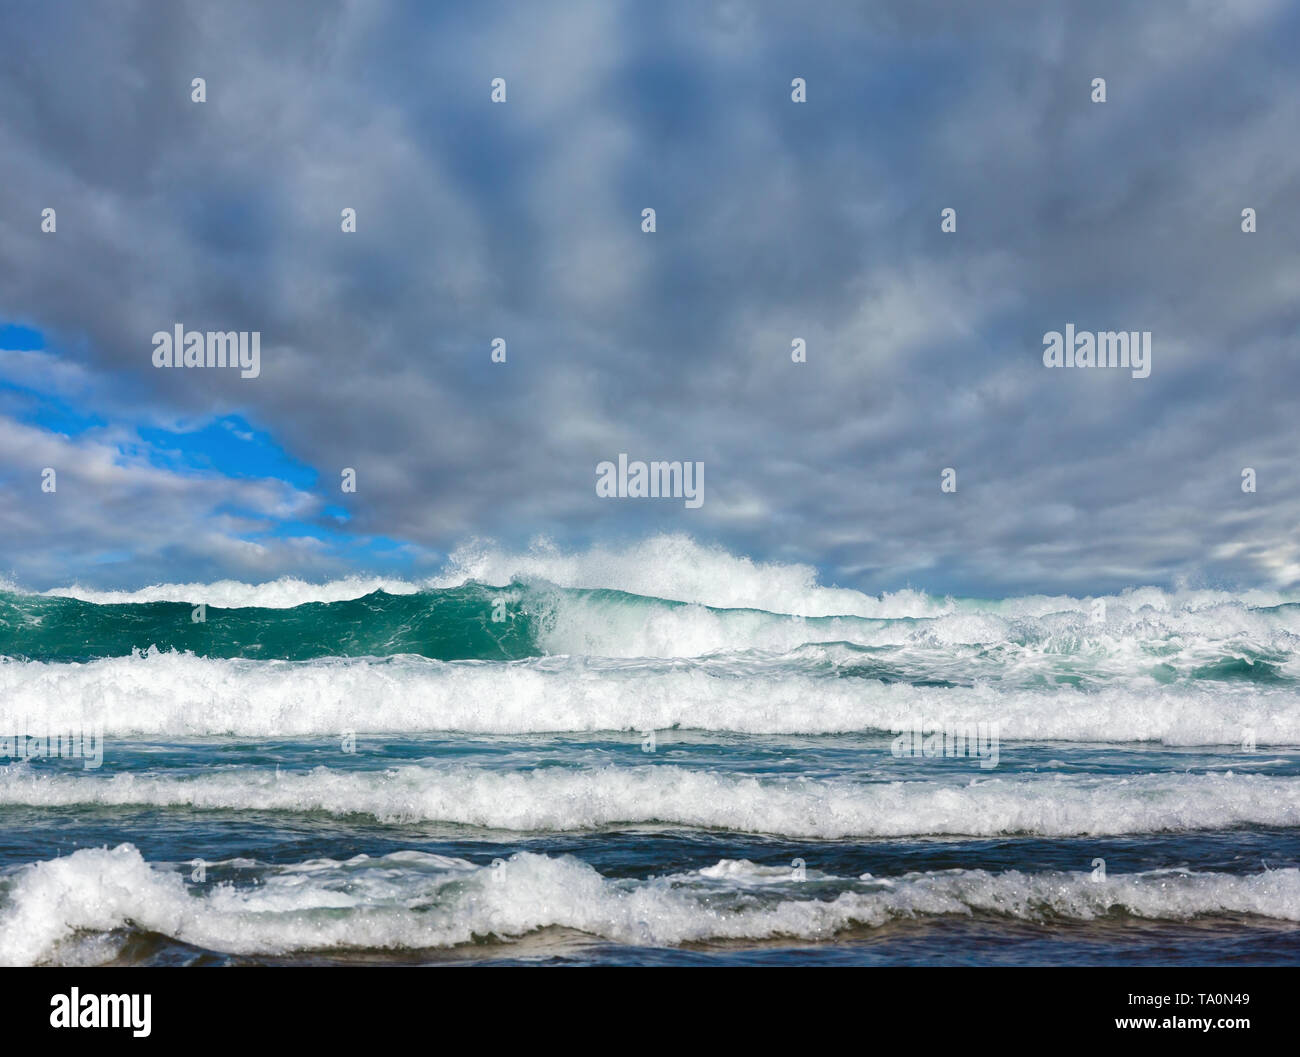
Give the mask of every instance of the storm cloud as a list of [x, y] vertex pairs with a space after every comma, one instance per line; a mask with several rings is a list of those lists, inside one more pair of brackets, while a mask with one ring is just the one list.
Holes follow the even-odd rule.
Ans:
[[[0, 351], [0, 570], [29, 587], [433, 569], [459, 543], [484, 537], [518, 549], [540, 535], [571, 549], [678, 532], [759, 560], [812, 563], [826, 581], [876, 592], [908, 586], [969, 595], [1110, 591], [1138, 584], [1290, 587], [1300, 581], [1297, 336], [1300, 332], [1300, 10], [1280, 2], [1219, 4], [607, 3], [7, 4], [0, 19], [0, 321], [41, 335], [41, 346]], [[261, 374], [153, 368], [151, 335], [174, 327], [261, 333]], [[1043, 334], [1065, 328], [1152, 332], [1152, 373], [1044, 368]], [[619, 457], [703, 462], [705, 503], [599, 498], [595, 466]], [[213, 422], [254, 433], [306, 476], [166, 455]], [[40, 491], [44, 467], [59, 472], [57, 493]], [[339, 491], [342, 469], [356, 470], [356, 493]], [[506, 340], [507, 362], [491, 362], [492, 339]], [[57, 210], [57, 232], [40, 230], [44, 208]], [[341, 232], [342, 209], [356, 209], [356, 232]], [[792, 79], [806, 80], [807, 102], [792, 102]], [[806, 341], [807, 363], [791, 362], [794, 339]], [[495, 77], [506, 80], [507, 102], [490, 99]], [[943, 469], [956, 470], [956, 492], [940, 490]], [[642, 209], [656, 210], [656, 231], [642, 232]]]

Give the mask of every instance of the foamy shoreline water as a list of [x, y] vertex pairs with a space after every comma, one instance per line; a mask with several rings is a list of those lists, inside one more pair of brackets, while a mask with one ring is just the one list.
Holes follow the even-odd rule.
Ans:
[[[508, 940], [544, 928], [567, 928], [629, 946], [672, 945], [709, 940], [829, 939], [851, 926], [876, 927], [901, 919], [982, 913], [1035, 921], [1058, 919], [1086, 921], [1122, 911], [1136, 918], [1171, 920], [1231, 914], [1300, 922], [1300, 869], [1279, 870], [1247, 877], [1174, 871], [1093, 879], [1088, 873], [1038, 874], [955, 870], [889, 879], [847, 879], [849, 887], [831, 899], [800, 897], [798, 889], [757, 864], [725, 860], [693, 874], [672, 874], [647, 882], [607, 879], [578, 860], [520, 853], [497, 866], [477, 867], [467, 861], [406, 851], [383, 859], [315, 860], [268, 871], [257, 889], [220, 888], [198, 897], [187, 888], [181, 872], [145, 862], [136, 848], [126, 843], [113, 849], [85, 850], [26, 868], [6, 880], [7, 896], [0, 933], [0, 962], [20, 965], [48, 959], [79, 932], [105, 933], [129, 924], [201, 947], [231, 953], [281, 954], [298, 950], [432, 948], [466, 944], [484, 933]], [[719, 898], [717, 880], [740, 883], [746, 894]]]
[[[818, 584], [811, 568], [757, 563], [671, 536], [575, 555], [464, 549], [437, 578], [157, 586], [130, 592], [0, 590], [0, 761], [0, 962], [94, 964], [117, 959], [336, 959], [539, 956], [636, 964], [646, 953], [706, 948], [724, 962], [765, 946], [830, 949], [862, 959], [908, 929], [906, 961], [951, 957], [950, 936], [976, 932], [1012, 959], [1096, 957], [1082, 929], [1139, 921], [1172, 944], [1185, 928], [1248, 945], [1262, 961], [1286, 960], [1285, 934], [1300, 921], [1300, 606], [1279, 593], [1141, 589], [1101, 598], [949, 599], [908, 591], [876, 597]], [[60, 733], [92, 730], [95, 765], [60, 752]]]

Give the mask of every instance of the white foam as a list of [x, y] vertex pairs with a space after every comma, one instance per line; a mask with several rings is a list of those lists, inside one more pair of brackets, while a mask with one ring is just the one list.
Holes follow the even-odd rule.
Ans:
[[809, 617], [839, 615], [879, 618], [916, 617], [948, 611], [948, 602], [907, 589], [875, 597], [855, 590], [818, 585], [816, 570], [808, 564], [760, 562], [678, 535], [662, 535], [618, 547], [596, 546], [582, 552], [565, 552], [545, 541], [538, 541], [526, 552], [509, 552], [484, 544], [470, 544], [452, 551], [445, 571], [430, 582], [435, 586], [454, 586], [472, 579], [499, 586], [518, 580], [540, 580], [562, 587], [618, 590], [633, 594], [724, 608], [747, 608]]
[[870, 645], [910, 639], [916, 634], [910, 627], [852, 617], [807, 620], [755, 610], [710, 608], [694, 603], [676, 605], [646, 601], [638, 596], [597, 597], [534, 591], [529, 599], [540, 611], [538, 646], [547, 654], [607, 657], [695, 657], [716, 652], [753, 649], [784, 652], [808, 643], [850, 642]]
[[1289, 921], [1300, 921], [1300, 871], [1291, 868], [1246, 876], [1162, 872], [1157, 875], [1109, 875], [1101, 882], [1084, 873], [995, 873], [955, 870], [883, 880], [850, 881], [834, 900], [805, 895], [799, 882], [726, 892], [716, 877], [693, 872], [649, 881], [606, 879], [582, 861], [519, 852], [497, 870], [410, 852], [378, 859], [322, 860], [269, 871], [256, 886], [187, 886], [179, 870], [147, 863], [133, 845], [87, 850], [23, 868], [5, 882], [0, 912], [0, 964], [17, 965], [60, 960], [66, 951], [83, 963], [89, 959], [83, 935], [128, 927], [159, 933], [201, 948], [240, 955], [352, 949], [424, 949], [459, 946], [486, 936], [509, 940], [543, 928], [565, 928], [623, 944], [663, 946], [710, 940], [827, 939], [849, 928], [868, 928], [901, 919], [980, 912], [1031, 920], [1050, 917], [1089, 920], [1122, 910], [1147, 919], [1185, 920], [1201, 915], [1246, 914]]
[[351, 577], [319, 584], [310, 583], [291, 577], [286, 577], [256, 585], [227, 579], [211, 583], [159, 584], [136, 590], [97, 590], [76, 585], [39, 592], [48, 597], [65, 597], [98, 604], [138, 604], [156, 602], [205, 603], [213, 607], [228, 608], [249, 607], [272, 608], [289, 608], [310, 602], [336, 602], [359, 598], [378, 590], [393, 594], [412, 594], [422, 589], [419, 584], [393, 578], [369, 577]]
[[1300, 610], [1250, 610], [1237, 605], [1168, 613], [1113, 609], [1105, 622], [1094, 623], [1084, 610], [1013, 619], [988, 612], [964, 611], [904, 620], [879, 620], [851, 616], [803, 618], [746, 609], [717, 609], [695, 604], [671, 605], [631, 596], [605, 597], [533, 590], [524, 599], [540, 613], [539, 646], [546, 653], [614, 657], [693, 657], [715, 652], [747, 650], [791, 651], [805, 644], [849, 643], [873, 648], [906, 647], [924, 663], [938, 662], [961, 674], [998, 674], [1008, 669], [1035, 668], [1045, 674], [1080, 671], [1087, 676], [1129, 675], [1161, 666], [1187, 669], [1236, 657], [1273, 656], [1281, 665], [1296, 665], [1300, 652]]
[[[103, 603], [167, 601], [275, 608], [356, 598], [376, 590], [405, 595], [422, 589], [460, 586], [472, 579], [501, 587], [515, 580], [541, 581], [562, 587], [607, 589], [722, 608], [747, 608], [810, 617], [839, 615], [878, 619], [918, 618], [965, 613], [985, 613], [1008, 620], [1066, 615], [1091, 615], [1098, 600], [1125, 619], [1199, 613], [1218, 621], [1231, 612], [1241, 613], [1300, 600], [1300, 594], [1258, 590], [1235, 592], [1209, 589], [1135, 587], [1113, 596], [1029, 596], [999, 600], [947, 600], [909, 589], [873, 596], [853, 589], [823, 586], [811, 564], [757, 561], [677, 534], [664, 534], [620, 546], [598, 545], [583, 551], [565, 551], [542, 539], [520, 553], [475, 540], [452, 551], [442, 572], [415, 582], [389, 577], [351, 577], [318, 585], [287, 577], [257, 585], [225, 580], [210, 584], [159, 584], [137, 590], [105, 591], [75, 585], [43, 593]], [[0, 589], [19, 590], [6, 582]]]
[[371, 816], [382, 823], [439, 822], [518, 832], [587, 831], [618, 825], [661, 824], [815, 839], [956, 835], [1094, 836], [1300, 824], [1300, 779], [1253, 775], [1160, 773], [1124, 777], [1024, 776], [952, 780], [868, 782], [753, 776], [659, 764], [625, 767], [581, 768], [554, 767], [506, 772], [461, 766], [398, 766], [377, 772], [328, 769], [282, 773], [261, 768], [230, 768], [186, 778], [125, 773], [107, 777], [38, 774], [26, 766], [0, 768], [0, 803], [37, 806], [128, 805]]
[[1172, 745], [1240, 745], [1248, 730], [1260, 745], [1300, 745], [1300, 709], [1291, 690], [1205, 683], [1161, 687], [1150, 680], [1085, 692], [1070, 687], [1010, 690], [990, 683], [944, 688], [784, 671], [779, 666], [750, 668], [723, 661], [633, 661], [596, 663], [573, 657], [508, 663], [442, 662], [416, 657], [289, 662], [212, 659], [154, 653], [74, 664], [0, 660], [0, 717], [37, 718], [55, 727], [101, 722], [108, 735], [286, 737], [339, 734], [345, 731], [512, 733], [683, 728], [747, 733], [810, 734], [910, 728], [918, 719], [940, 723], [1000, 723], [1000, 739], [1108, 742], [1152, 741]]
[[384, 577], [351, 577], [318, 585], [289, 577], [254, 585], [225, 579], [211, 584], [159, 584], [136, 590], [97, 590], [77, 585], [45, 591], [44, 595], [75, 598], [96, 603], [203, 602], [216, 607], [252, 606], [282, 609], [309, 602], [330, 602], [356, 598], [380, 589], [393, 594], [460, 586], [473, 579], [499, 587], [517, 580], [543, 581], [560, 587], [612, 589], [659, 598], [729, 608], [754, 608], [803, 616], [843, 615], [883, 618], [928, 615], [947, 611], [949, 604], [909, 589], [876, 597], [854, 590], [820, 586], [812, 565], [756, 562], [716, 547], [699, 544], [684, 535], [663, 535], [619, 548], [599, 546], [583, 552], [564, 553], [542, 540], [520, 554], [477, 542], [453, 550], [442, 573], [416, 582]]

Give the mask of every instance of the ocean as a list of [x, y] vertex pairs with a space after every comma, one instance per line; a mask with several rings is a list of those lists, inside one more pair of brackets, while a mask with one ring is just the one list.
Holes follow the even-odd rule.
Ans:
[[0, 964], [921, 964], [1300, 964], [1300, 602], [1275, 593], [1143, 588], [1101, 598], [952, 599], [909, 590], [878, 596], [819, 585], [807, 566], [761, 564], [671, 538], [628, 550], [584, 555], [474, 553], [431, 579], [161, 585], [134, 592], [0, 590]]

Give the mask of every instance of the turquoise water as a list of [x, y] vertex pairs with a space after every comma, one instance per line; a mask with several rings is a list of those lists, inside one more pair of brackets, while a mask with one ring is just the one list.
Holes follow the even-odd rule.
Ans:
[[173, 963], [503, 962], [804, 964], [1293, 963], [1300, 959], [1300, 609], [1287, 598], [1147, 590], [1107, 599], [948, 600], [907, 593], [878, 599], [833, 589], [722, 578], [645, 595], [641, 583], [565, 586], [537, 577], [439, 585], [171, 586], [129, 596], [0, 594], [0, 962]]

